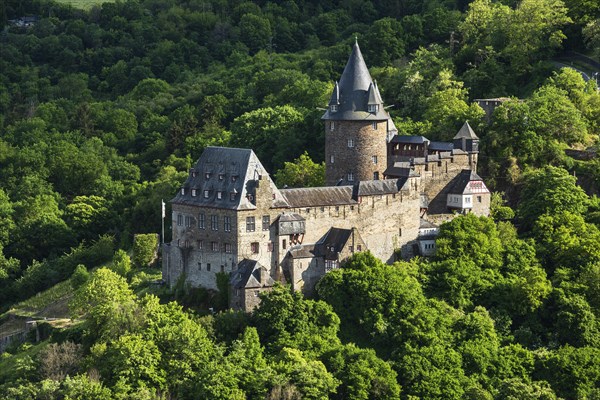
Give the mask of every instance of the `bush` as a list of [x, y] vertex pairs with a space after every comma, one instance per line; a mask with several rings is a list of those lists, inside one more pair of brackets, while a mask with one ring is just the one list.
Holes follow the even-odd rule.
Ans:
[[134, 267], [141, 268], [149, 266], [156, 258], [156, 251], [158, 247], [158, 234], [137, 234], [134, 239], [133, 248], [133, 254], [132, 259]]

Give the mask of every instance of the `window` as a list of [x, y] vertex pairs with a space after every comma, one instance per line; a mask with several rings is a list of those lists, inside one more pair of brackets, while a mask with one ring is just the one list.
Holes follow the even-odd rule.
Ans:
[[353, 246], [349, 246], [349, 250], [352, 254], [354, 251], [354, 247]]
[[283, 239], [282, 242], [282, 249], [286, 249], [287, 245], [286, 239]]
[[217, 191], [217, 199], [220, 199], [218, 200], [222, 199], [222, 196], [223, 192], [221, 191]]
[[211, 174], [208, 172], [206, 172], [205, 175], [205, 179], [209, 179]]
[[211, 264], [209, 263], [207, 263], [207, 268], [206, 266], [207, 271], [211, 271]]
[[267, 245], [267, 250], [268, 252], [272, 252], [273, 250], [273, 242], [269, 241]]
[[218, 215], [211, 215], [211, 230], [216, 231], [218, 230], [218, 222], [219, 220]]
[[379, 106], [376, 104], [372, 104], [368, 105], [368, 112], [371, 113], [376, 113], [378, 110]]
[[330, 130], [333, 131], [335, 130], [335, 123], [336, 122], [332, 121], [330, 123]]
[[349, 172], [347, 176], [347, 180], [350, 182], [354, 181], [354, 177], [352, 172]]
[[189, 172], [191, 173], [191, 177], [194, 178], [197, 176], [197, 171], [193, 169]]
[[338, 105], [332, 104], [330, 107], [330, 111], [333, 112], [337, 112], [338, 110]]
[[185, 188], [181, 188], [180, 193], [181, 191], [181, 195], [185, 195]]
[[259, 292], [261, 292], [259, 290], [255, 290], [254, 292], [254, 296], [257, 297], [259, 296]]
[[373, 165], [374, 164], [378, 164], [378, 157], [377, 155], [373, 155], [372, 158]]
[[357, 251], [360, 252], [362, 251], [362, 246], [361, 245], [357, 245]]
[[226, 232], [230, 232], [231, 230], [231, 217], [227, 216], [224, 216], [224, 231]]
[[232, 245], [229, 243], [224, 243], [224, 252], [227, 253], [232, 253]]
[[236, 182], [237, 178], [237, 177], [236, 175], [232, 175], [231, 180], [232, 182]]
[[235, 201], [236, 195], [236, 193], [235, 192], [231, 192], [230, 195], [230, 201]]
[[198, 220], [198, 228], [201, 229], [205, 229], [205, 214], [203, 213], [199, 213]]
[[189, 242], [187, 239], [184, 243], [184, 247], [187, 248], [189, 248], [190, 247]]
[[204, 190], [203, 195], [204, 198], [208, 198], [209, 196], [209, 190]]
[[224, 265], [221, 265], [220, 268], [221, 273], [225, 272], [224, 271]]
[[334, 162], [334, 155], [331, 155], [330, 158], [330, 163], [333, 164]]
[[353, 139], [349, 139], [348, 138], [347, 143], [348, 148], [353, 148], [354, 146], [354, 141]]
[[203, 248], [203, 242], [202, 240], [198, 240], [197, 242], [197, 246], [198, 250], [202, 250]]
[[213, 252], [217, 252], [219, 251], [219, 247], [218, 242], [211, 242], [211, 251]]
[[325, 263], [325, 268], [326, 272], [328, 272], [338, 267], [338, 262], [335, 260], [326, 260]]
[[191, 195], [192, 197], [196, 197], [197, 193], [197, 190], [195, 189], [191, 189]]
[[185, 216], [185, 227], [191, 227], [192, 221], [192, 217], [190, 216]]
[[251, 252], [254, 254], [258, 254], [259, 252], [259, 243], [257, 242], [252, 242], [251, 245]]
[[219, 174], [218, 177], [219, 181], [222, 181], [224, 178], [224, 174]]
[[264, 215], [262, 218], [262, 230], [265, 231], [269, 230], [270, 224], [270, 216], [268, 215]]
[[379, 172], [374, 172], [373, 175], [373, 180], [379, 180]]
[[197, 263], [198, 267], [198, 270], [202, 271], [200, 270], [202, 270], [202, 266], [201, 262], [199, 262]]
[[182, 226], [183, 224], [183, 215], [179, 214], [177, 216], [177, 224], [178, 226]]
[[253, 216], [249, 217], [246, 217], [246, 231], [249, 232], [254, 232], [255, 230], [255, 217]]
[[482, 196], [477, 196], [477, 199], [480, 204], [482, 201]]
[[377, 129], [377, 122], [372, 122], [372, 129], [375, 130]]

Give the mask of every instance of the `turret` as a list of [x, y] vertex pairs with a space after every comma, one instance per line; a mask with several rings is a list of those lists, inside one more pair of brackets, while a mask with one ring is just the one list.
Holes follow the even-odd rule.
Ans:
[[395, 129], [388, 113], [384, 110], [383, 102], [377, 84], [371, 77], [357, 42], [355, 43], [350, 56], [339, 81], [335, 83], [328, 107], [322, 118], [325, 124], [326, 142], [326, 185], [345, 184], [351, 184], [360, 180], [370, 180], [383, 178], [383, 172], [387, 166], [387, 144], [390, 128]]

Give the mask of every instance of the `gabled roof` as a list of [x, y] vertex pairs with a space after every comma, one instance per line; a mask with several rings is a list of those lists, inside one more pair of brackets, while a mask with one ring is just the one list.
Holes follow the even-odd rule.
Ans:
[[367, 104], [370, 105], [382, 105], [383, 101], [380, 94], [375, 80], [370, 84], [368, 92], [368, 100]]
[[422, 218], [420, 220], [420, 224], [419, 228], [422, 229], [439, 228], [439, 226], [429, 221]]
[[460, 194], [460, 195], [472, 193], [469, 183], [476, 181], [482, 183], [482, 188], [487, 192], [487, 188], [483, 182], [483, 180], [474, 170], [463, 169], [459, 175], [457, 180], [448, 193], [453, 194]]
[[337, 103], [330, 103], [337, 95], [339, 103], [338, 111], [332, 113], [329, 108], [321, 118], [325, 120], [360, 120], [381, 121], [389, 119], [389, 115], [381, 105], [376, 113], [368, 113], [368, 107], [370, 95], [369, 89], [373, 84], [374, 88], [371, 92], [373, 97], [374, 104], [383, 104], [378, 90], [371, 77], [357, 42], [355, 43], [350, 56], [339, 81], [333, 91], [329, 105]]
[[[258, 158], [252, 150], [248, 149], [217, 147], [211, 147], [206, 148], [190, 172], [183, 186], [184, 194], [180, 190], [171, 202], [177, 204], [183, 204], [226, 209], [236, 209], [240, 210], [256, 208], [253, 197], [256, 186], [258, 182], [270, 185], [275, 196], [272, 205], [286, 208], [287, 204]], [[195, 190], [195, 196], [192, 196], [192, 190]], [[209, 196], [205, 198], [205, 191]]]
[[468, 122], [469, 121], [466, 121], [453, 139], [460, 139], [464, 138], [469, 139], [479, 139], [470, 126]]
[[236, 289], [251, 288], [270, 287], [274, 285], [274, 281], [267, 270], [259, 263], [255, 260], [243, 259], [238, 265], [238, 269], [231, 274], [230, 281], [230, 285]]
[[314, 246], [314, 252], [315, 256], [324, 258], [330, 260], [338, 260], [338, 253], [342, 251], [352, 234], [352, 229], [344, 229], [332, 227]]
[[339, 105], [339, 86], [337, 80], [335, 83], [334, 89], [332, 93], [332, 95], [330, 99], [329, 105]]
[[288, 251], [289, 256], [295, 259], [306, 258], [312, 258], [315, 256], [314, 251], [315, 244], [300, 244], [292, 246]]

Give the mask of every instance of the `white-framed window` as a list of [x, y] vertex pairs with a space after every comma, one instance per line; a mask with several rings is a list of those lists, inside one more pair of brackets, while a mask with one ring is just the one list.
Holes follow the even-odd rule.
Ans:
[[218, 200], [222, 199], [222, 196], [223, 192], [221, 191], [217, 191], [217, 199], [220, 199]]
[[208, 198], [209, 196], [209, 190], [204, 190], [203, 195], [204, 198]]
[[330, 111], [333, 112], [337, 112], [338, 110], [338, 105], [333, 104], [331, 105], [330, 106]]
[[203, 213], [199, 213], [198, 218], [198, 228], [201, 229], [205, 229], [205, 214]]
[[202, 240], [198, 240], [197, 242], [197, 246], [198, 250], [202, 250], [203, 248], [203, 242]]
[[352, 172], [348, 172], [347, 176], [347, 180], [350, 182], [354, 181], [354, 177]]
[[224, 216], [224, 231], [226, 232], [230, 232], [231, 230], [231, 217], [229, 216]]
[[181, 195], [185, 195], [185, 188], [182, 187], [180, 190]]
[[377, 113], [378, 111], [379, 106], [376, 104], [372, 104], [368, 105], [368, 112], [371, 113]]
[[354, 141], [353, 139], [349, 139], [348, 138], [347, 143], [348, 148], [353, 148], [355, 144], [354, 145]]
[[373, 155], [372, 158], [373, 165], [374, 164], [378, 164], [378, 157], [377, 155]]
[[224, 243], [224, 252], [227, 253], [232, 253], [232, 247], [231, 243]]
[[262, 218], [262, 230], [265, 231], [269, 230], [270, 224], [270, 216], [268, 215], [264, 215]]
[[185, 216], [185, 227], [191, 227], [192, 223], [192, 217], [190, 216]]
[[211, 251], [214, 252], [218, 252], [219, 250], [219, 246], [218, 242], [213, 242], [215, 241], [211, 242]]
[[191, 189], [191, 195], [192, 197], [196, 197], [197, 193], [197, 190], [195, 189]]
[[211, 230], [216, 231], [218, 230], [218, 225], [219, 219], [218, 215], [211, 215]]
[[183, 216], [182, 214], [178, 214], [177, 217], [177, 225], [179, 226], [183, 226]]
[[249, 232], [254, 232], [255, 230], [255, 217], [253, 216], [249, 217], [246, 217], [246, 231]]

